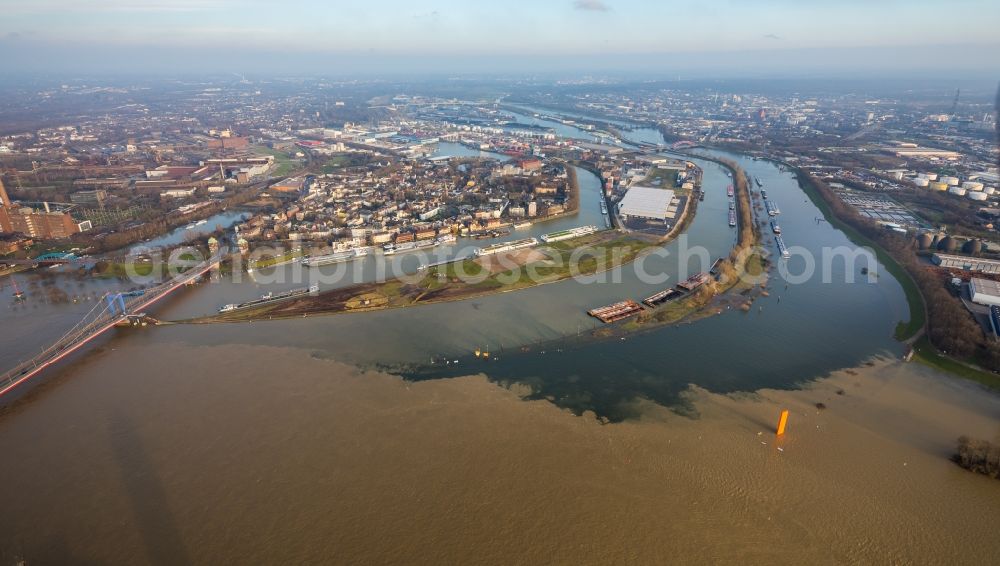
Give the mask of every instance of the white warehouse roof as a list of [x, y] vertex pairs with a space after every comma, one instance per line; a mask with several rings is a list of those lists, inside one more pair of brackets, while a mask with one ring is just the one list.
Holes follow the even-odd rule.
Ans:
[[970, 281], [970, 292], [973, 302], [980, 304], [989, 306], [994, 305], [1000, 305], [1000, 283], [995, 281], [978, 278], [972, 278]]
[[663, 220], [674, 217], [675, 213], [668, 212], [668, 208], [673, 200], [674, 196], [674, 190], [637, 186], [629, 189], [618, 206], [619, 213], [624, 216]]

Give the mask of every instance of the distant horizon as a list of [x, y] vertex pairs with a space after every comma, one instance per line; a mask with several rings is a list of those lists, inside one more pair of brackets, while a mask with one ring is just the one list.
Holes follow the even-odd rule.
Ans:
[[928, 0], [864, 2], [853, 0], [829, 4], [780, 0], [721, 0], [697, 6], [677, 0], [650, 2], [639, 0], [560, 0], [544, 3], [510, 0], [502, 4], [435, 0], [431, 1], [373, 0], [364, 3], [304, 1], [279, 7], [260, 0], [4, 0], [4, 18], [0, 25], [1, 73], [222, 73], [378, 75], [397, 73], [600, 73], [677, 74], [700, 78], [719, 75], [747, 77], [836, 76], [871, 73], [883, 76], [918, 76], [922, 73], [988, 78], [1000, 78], [1000, 41], [994, 28], [1000, 17], [1000, 4], [983, 0], [956, 0], [945, 5]]

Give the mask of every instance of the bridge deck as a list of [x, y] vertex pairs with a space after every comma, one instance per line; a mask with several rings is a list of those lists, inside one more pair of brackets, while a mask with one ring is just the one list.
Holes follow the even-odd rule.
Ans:
[[126, 313], [146, 309], [180, 287], [194, 281], [219, 264], [221, 256], [217, 255], [167, 282], [147, 290], [141, 295], [132, 298], [125, 302], [125, 313], [112, 313], [107, 306], [89, 321], [90, 313], [75, 327], [57, 341], [32, 358], [20, 363], [0, 376], [0, 399], [50, 366], [58, 362], [109, 330], [126, 317]]

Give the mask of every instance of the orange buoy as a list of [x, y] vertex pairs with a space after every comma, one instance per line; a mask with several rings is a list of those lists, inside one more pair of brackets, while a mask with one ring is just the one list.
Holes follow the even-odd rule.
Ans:
[[782, 410], [779, 421], [777, 429], [777, 435], [780, 436], [784, 434], [787, 422], [789, 411], [787, 410]]

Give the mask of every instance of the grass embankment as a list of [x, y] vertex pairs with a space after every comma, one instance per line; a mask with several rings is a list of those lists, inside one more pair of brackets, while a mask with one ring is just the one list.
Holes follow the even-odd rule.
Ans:
[[840, 230], [855, 244], [869, 247], [874, 251], [878, 260], [900, 284], [904, 291], [910, 311], [910, 320], [906, 322], [898, 321], [894, 335], [898, 341], [909, 341], [918, 335], [923, 329], [926, 323], [926, 312], [922, 296], [915, 282], [909, 274], [885, 249], [834, 214], [830, 206], [818, 191], [814, 184], [807, 176], [796, 170], [796, 175], [800, 186], [813, 203], [822, 213], [825, 219], [834, 227]]
[[555, 243], [545, 247], [456, 262], [430, 268], [415, 276], [394, 279], [379, 283], [367, 283], [324, 292], [318, 295], [214, 316], [198, 320], [202, 322], [230, 322], [260, 319], [285, 318], [401, 307], [461, 300], [502, 292], [508, 292], [567, 279], [571, 277], [595, 275], [631, 262], [644, 250], [654, 245], [649, 241], [607, 230], [578, 238]]
[[304, 253], [303, 249], [293, 249], [278, 255], [263, 257], [253, 260], [250, 266], [251, 268], [258, 269], [269, 267], [285, 263], [293, 260], [297, 258], [303, 257]]
[[914, 344], [913, 360], [943, 372], [974, 381], [993, 389], [1000, 390], [1000, 376], [995, 374], [966, 364], [940, 353], [930, 342], [929, 338], [925, 335], [919, 338]]
[[[91, 274], [94, 278], [109, 279], [127, 279], [133, 276], [146, 277], [153, 275], [159, 280], [186, 271], [191, 266], [169, 266], [165, 261], [154, 261], [116, 262], [98, 261], [95, 265]], [[177, 259], [186, 262], [196, 263], [199, 259], [190, 253], [183, 253]]]

